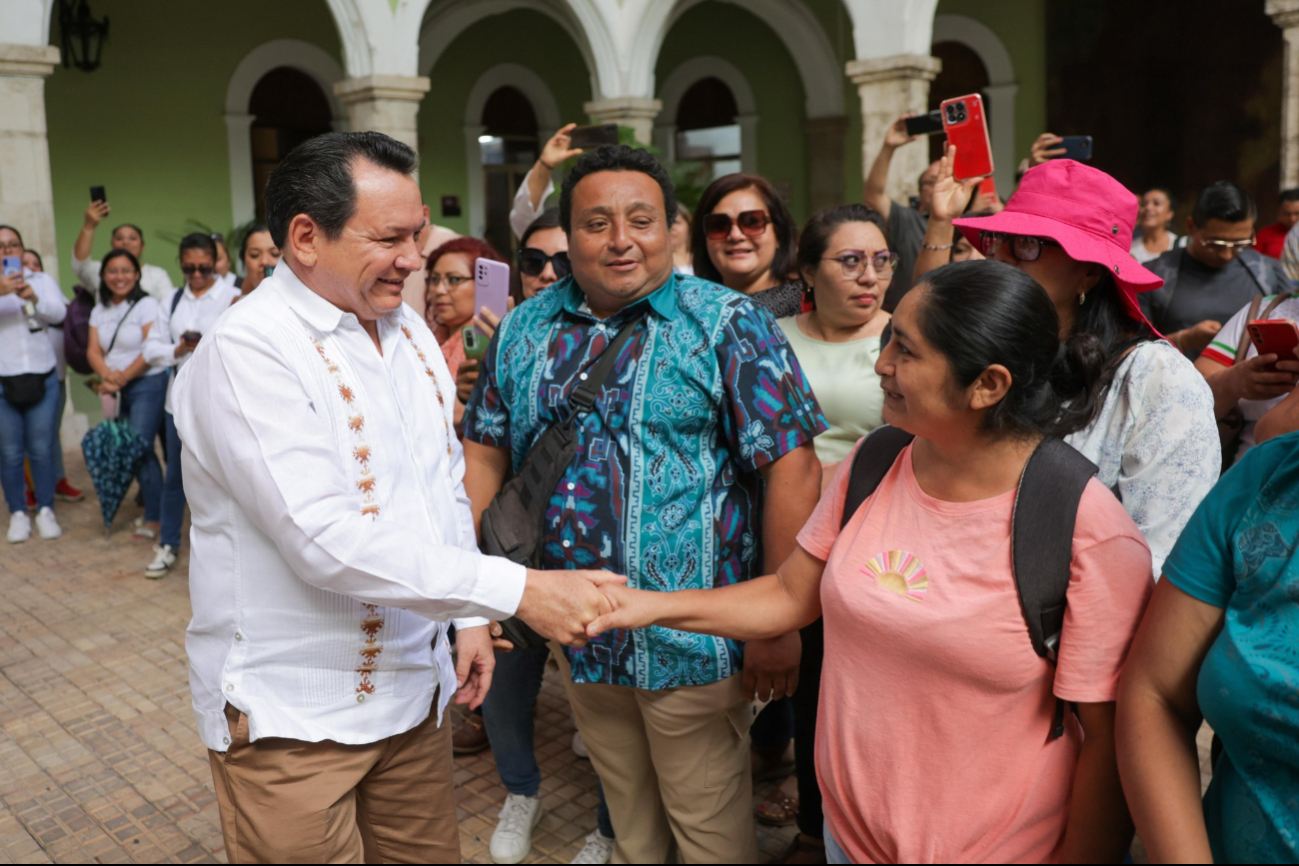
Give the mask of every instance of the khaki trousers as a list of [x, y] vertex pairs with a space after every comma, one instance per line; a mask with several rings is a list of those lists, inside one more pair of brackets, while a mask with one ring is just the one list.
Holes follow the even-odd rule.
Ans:
[[230, 705], [225, 706], [232, 741], [227, 753], [209, 751], [227, 858], [230, 863], [461, 863], [457, 818], [455, 810], [450, 721], [437, 726], [436, 697], [428, 719], [410, 731], [368, 745], [350, 746], [328, 741], [314, 743], [282, 738], [264, 738], [249, 744], [247, 716]]
[[742, 695], [740, 674], [716, 683], [657, 691], [599, 684], [572, 684], [570, 670], [562, 654], [556, 652], [577, 724], [603, 786], [616, 838], [614, 863], [666, 863], [675, 847], [682, 863], [758, 863], [758, 853], [753, 813], [748, 730], [753, 718], [750, 702]]

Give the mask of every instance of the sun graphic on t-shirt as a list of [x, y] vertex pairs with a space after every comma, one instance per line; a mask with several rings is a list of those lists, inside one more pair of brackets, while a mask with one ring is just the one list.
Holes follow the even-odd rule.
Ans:
[[879, 586], [913, 600], [920, 601], [924, 599], [928, 586], [927, 572], [917, 557], [907, 551], [895, 550], [885, 553], [881, 553], [869, 560], [861, 570], [873, 578]]

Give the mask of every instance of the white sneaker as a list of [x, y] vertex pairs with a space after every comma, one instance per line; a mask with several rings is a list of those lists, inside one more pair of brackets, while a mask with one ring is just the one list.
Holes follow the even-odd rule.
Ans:
[[145, 576], [150, 579], [158, 579], [164, 576], [175, 563], [177, 558], [175, 550], [169, 545], [161, 545], [154, 548], [155, 552], [155, 558], [145, 570]]
[[606, 864], [610, 862], [615, 844], [615, 839], [603, 836], [597, 828], [586, 836], [584, 847], [569, 863], [576, 864]]
[[572, 750], [577, 757], [581, 759], [589, 760], [589, 751], [585, 745], [580, 731], [575, 731], [571, 743]]
[[12, 512], [6, 540], [11, 543], [19, 543], [27, 541], [30, 537], [31, 531], [31, 519], [24, 511]]
[[62, 531], [55, 517], [53, 510], [47, 506], [39, 510], [35, 519], [35, 523], [39, 534], [42, 539], [51, 540], [61, 536]]
[[532, 832], [543, 815], [540, 795], [531, 797], [509, 794], [502, 808], [489, 847], [492, 862], [500, 864], [513, 864], [522, 862], [530, 852], [532, 845]]

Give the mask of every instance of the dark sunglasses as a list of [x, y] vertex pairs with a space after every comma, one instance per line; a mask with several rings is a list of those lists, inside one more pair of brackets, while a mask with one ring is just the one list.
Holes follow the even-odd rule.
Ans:
[[181, 265], [182, 272], [188, 276], [197, 273], [207, 277], [215, 271], [215, 266], [205, 265]]
[[1015, 235], [998, 232], [989, 232], [985, 231], [980, 233], [980, 251], [985, 257], [992, 258], [1003, 243], [1009, 243], [1011, 253], [1015, 259], [1021, 262], [1032, 262], [1038, 260], [1044, 247], [1049, 246], [1060, 247], [1059, 243], [1047, 238], [1023, 235]]
[[[759, 236], [771, 222], [771, 218], [766, 212], [759, 210], [741, 212], [734, 221], [739, 227], [742, 233], [750, 238]], [[730, 235], [734, 222], [729, 214], [714, 213], [703, 217], [703, 230], [707, 239], [716, 241], [723, 240]]]
[[519, 269], [522, 273], [531, 277], [539, 277], [544, 271], [548, 263], [552, 265], [556, 277], [561, 279], [570, 275], [572, 271], [571, 264], [567, 252], [559, 252], [549, 255], [539, 249], [526, 247], [519, 250], [517, 256]]

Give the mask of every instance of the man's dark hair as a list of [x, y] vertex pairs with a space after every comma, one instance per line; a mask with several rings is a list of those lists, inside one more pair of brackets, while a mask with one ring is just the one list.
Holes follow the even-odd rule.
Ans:
[[335, 240], [356, 211], [356, 192], [353, 180], [353, 165], [359, 159], [364, 159], [377, 166], [407, 175], [413, 174], [418, 165], [418, 158], [413, 148], [382, 133], [370, 132], [331, 132], [310, 139], [290, 151], [270, 175], [265, 194], [266, 221], [275, 244], [283, 250], [290, 221], [298, 214], [306, 214], [319, 225], [327, 238]]
[[571, 234], [571, 209], [573, 190], [577, 183], [590, 174], [605, 171], [632, 171], [644, 173], [656, 181], [661, 188], [664, 200], [666, 225], [670, 226], [675, 218], [677, 203], [673, 184], [666, 170], [656, 158], [647, 151], [619, 144], [603, 146], [583, 154], [565, 178], [562, 187], [559, 208], [560, 225], [567, 234]]
[[1192, 212], [1192, 221], [1198, 227], [1204, 227], [1209, 220], [1216, 219], [1229, 223], [1237, 223], [1254, 219], [1256, 215], [1255, 207], [1249, 195], [1240, 187], [1228, 181], [1219, 181], [1207, 187], [1200, 193]]
[[1279, 201], [1283, 203], [1288, 202], [1294, 202], [1299, 201], [1299, 188], [1290, 188], [1282, 191], [1279, 197]]

